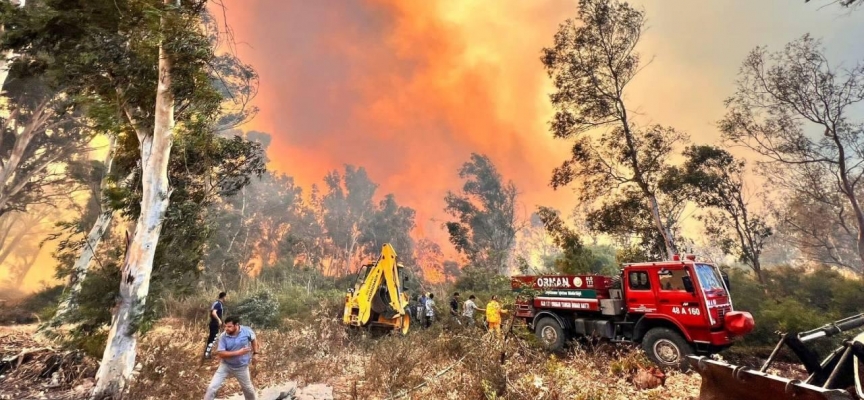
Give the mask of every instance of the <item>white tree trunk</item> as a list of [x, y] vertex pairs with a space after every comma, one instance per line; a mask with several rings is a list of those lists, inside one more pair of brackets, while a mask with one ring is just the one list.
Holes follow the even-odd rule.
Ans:
[[[138, 131], [142, 165], [142, 192], [141, 213], [138, 220], [133, 238], [127, 249], [127, 257], [121, 272], [119, 303], [113, 316], [111, 328], [101, 364], [96, 376], [96, 385], [92, 395], [92, 399], [119, 398], [132, 376], [135, 363], [139, 323], [142, 318], [148, 293], [154, 258], [164, 215], [169, 203], [170, 191], [168, 185], [167, 171], [174, 127], [174, 99], [171, 89], [171, 78], [172, 62], [160, 45], [159, 54], [159, 79], [157, 90], [154, 131], [151, 136], [144, 132]], [[172, 0], [165, 0], [166, 4], [170, 4]]]
[[5, 82], [8, 76], [9, 71], [7, 67], [10, 59], [15, 56], [11, 51], [7, 51], [0, 54], [0, 93], [2, 93]]
[[655, 196], [649, 194], [649, 200], [652, 217], [655, 223], [655, 225], [663, 237], [668, 260], [671, 260], [678, 251], [675, 245], [673, 237], [669, 227], [664, 224], [660, 213], [658, 201]]
[[82, 284], [89, 270], [89, 267], [101, 243], [105, 233], [108, 229], [114, 217], [114, 211], [110, 211], [101, 213], [88, 235], [80, 254], [74, 265], [69, 284], [69, 291], [67, 295], [59, 305], [57, 310], [53, 318], [52, 325], [57, 325], [63, 321], [69, 312], [77, 308], [78, 303], [77, 300], [81, 290]]
[[[84, 245], [78, 258], [74, 264], [69, 284], [69, 291], [60, 303], [50, 323], [51, 326], [58, 326], [63, 323], [68, 314], [78, 307], [78, 297], [92, 261], [114, 217], [115, 211], [102, 209], [100, 214], [87, 236]], [[116, 150], [116, 138], [112, 136], [105, 162], [105, 169], [100, 190], [104, 190], [107, 184], [107, 179], [112, 169], [114, 154]], [[124, 180], [124, 184], [129, 182], [134, 176], [134, 171]]]
[[[2, 93], [5, 82], [8, 76], [8, 64], [10, 60], [14, 58], [17, 55], [10, 50], [0, 55], [0, 93]], [[16, 4], [22, 9], [25, 5], [27, 0], [11, 0], [12, 5]], [[1, 35], [4, 29], [0, 26], [0, 33]]]

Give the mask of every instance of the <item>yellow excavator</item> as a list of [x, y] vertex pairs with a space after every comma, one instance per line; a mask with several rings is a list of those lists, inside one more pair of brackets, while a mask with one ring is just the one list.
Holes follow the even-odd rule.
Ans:
[[363, 265], [359, 271], [353, 288], [349, 288], [346, 294], [343, 323], [349, 327], [368, 328], [380, 328], [399, 331], [403, 334], [407, 334], [410, 324], [410, 317], [406, 311], [408, 303], [408, 297], [403, 288], [402, 272], [403, 266], [397, 262], [397, 255], [392, 245], [387, 243], [382, 246], [381, 254], [376, 263]]

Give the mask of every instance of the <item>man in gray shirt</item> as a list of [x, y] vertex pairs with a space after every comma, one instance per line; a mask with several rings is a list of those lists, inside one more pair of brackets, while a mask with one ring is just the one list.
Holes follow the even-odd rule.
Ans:
[[464, 303], [463, 310], [463, 317], [465, 318], [467, 326], [475, 326], [474, 314], [475, 310], [478, 311], [486, 311], [478, 307], [475, 302], [476, 296], [470, 295], [469, 299]]
[[204, 400], [214, 400], [218, 391], [230, 374], [236, 378], [243, 392], [245, 400], [257, 400], [256, 392], [251, 380], [249, 364], [253, 356], [257, 354], [259, 346], [254, 332], [248, 327], [239, 325], [239, 318], [231, 316], [224, 320], [225, 331], [219, 339], [216, 356], [221, 359], [220, 365], [213, 377], [205, 395]]

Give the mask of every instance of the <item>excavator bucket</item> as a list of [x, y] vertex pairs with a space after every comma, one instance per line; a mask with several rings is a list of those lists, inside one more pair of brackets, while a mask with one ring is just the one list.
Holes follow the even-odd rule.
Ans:
[[698, 400], [837, 400], [848, 400], [859, 399], [845, 390], [824, 388], [750, 369], [746, 367], [737, 366], [713, 360], [703, 356], [688, 356], [691, 367], [698, 372], [702, 379]]
[[410, 325], [410, 319], [411, 319], [409, 315], [404, 315], [403, 317], [402, 315], [402, 320], [401, 331], [404, 336], [408, 333]]
[[[699, 400], [839, 400], [864, 400], [864, 333], [859, 334], [853, 339], [842, 340], [842, 344], [821, 361], [814, 350], [805, 345], [812, 341], [832, 336], [864, 326], [864, 314], [858, 314], [809, 331], [795, 334], [789, 333], [783, 335], [771, 355], [758, 370], [714, 360], [703, 356], [688, 356], [688, 361], [692, 367], [702, 377]], [[809, 375], [804, 381], [796, 380], [765, 373], [784, 347], [788, 347], [801, 362]]]

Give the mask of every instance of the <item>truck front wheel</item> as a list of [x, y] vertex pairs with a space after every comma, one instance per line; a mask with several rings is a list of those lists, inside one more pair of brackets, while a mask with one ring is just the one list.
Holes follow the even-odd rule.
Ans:
[[642, 348], [653, 361], [661, 367], [672, 368], [682, 371], [688, 371], [688, 364], [686, 356], [693, 354], [692, 346], [678, 333], [673, 330], [666, 328], [657, 327], [650, 330], [645, 334], [642, 343]]
[[555, 319], [547, 317], [548, 318], [542, 318], [535, 326], [535, 334], [546, 349], [554, 351], [559, 351], [563, 349], [566, 338], [563, 329]]

